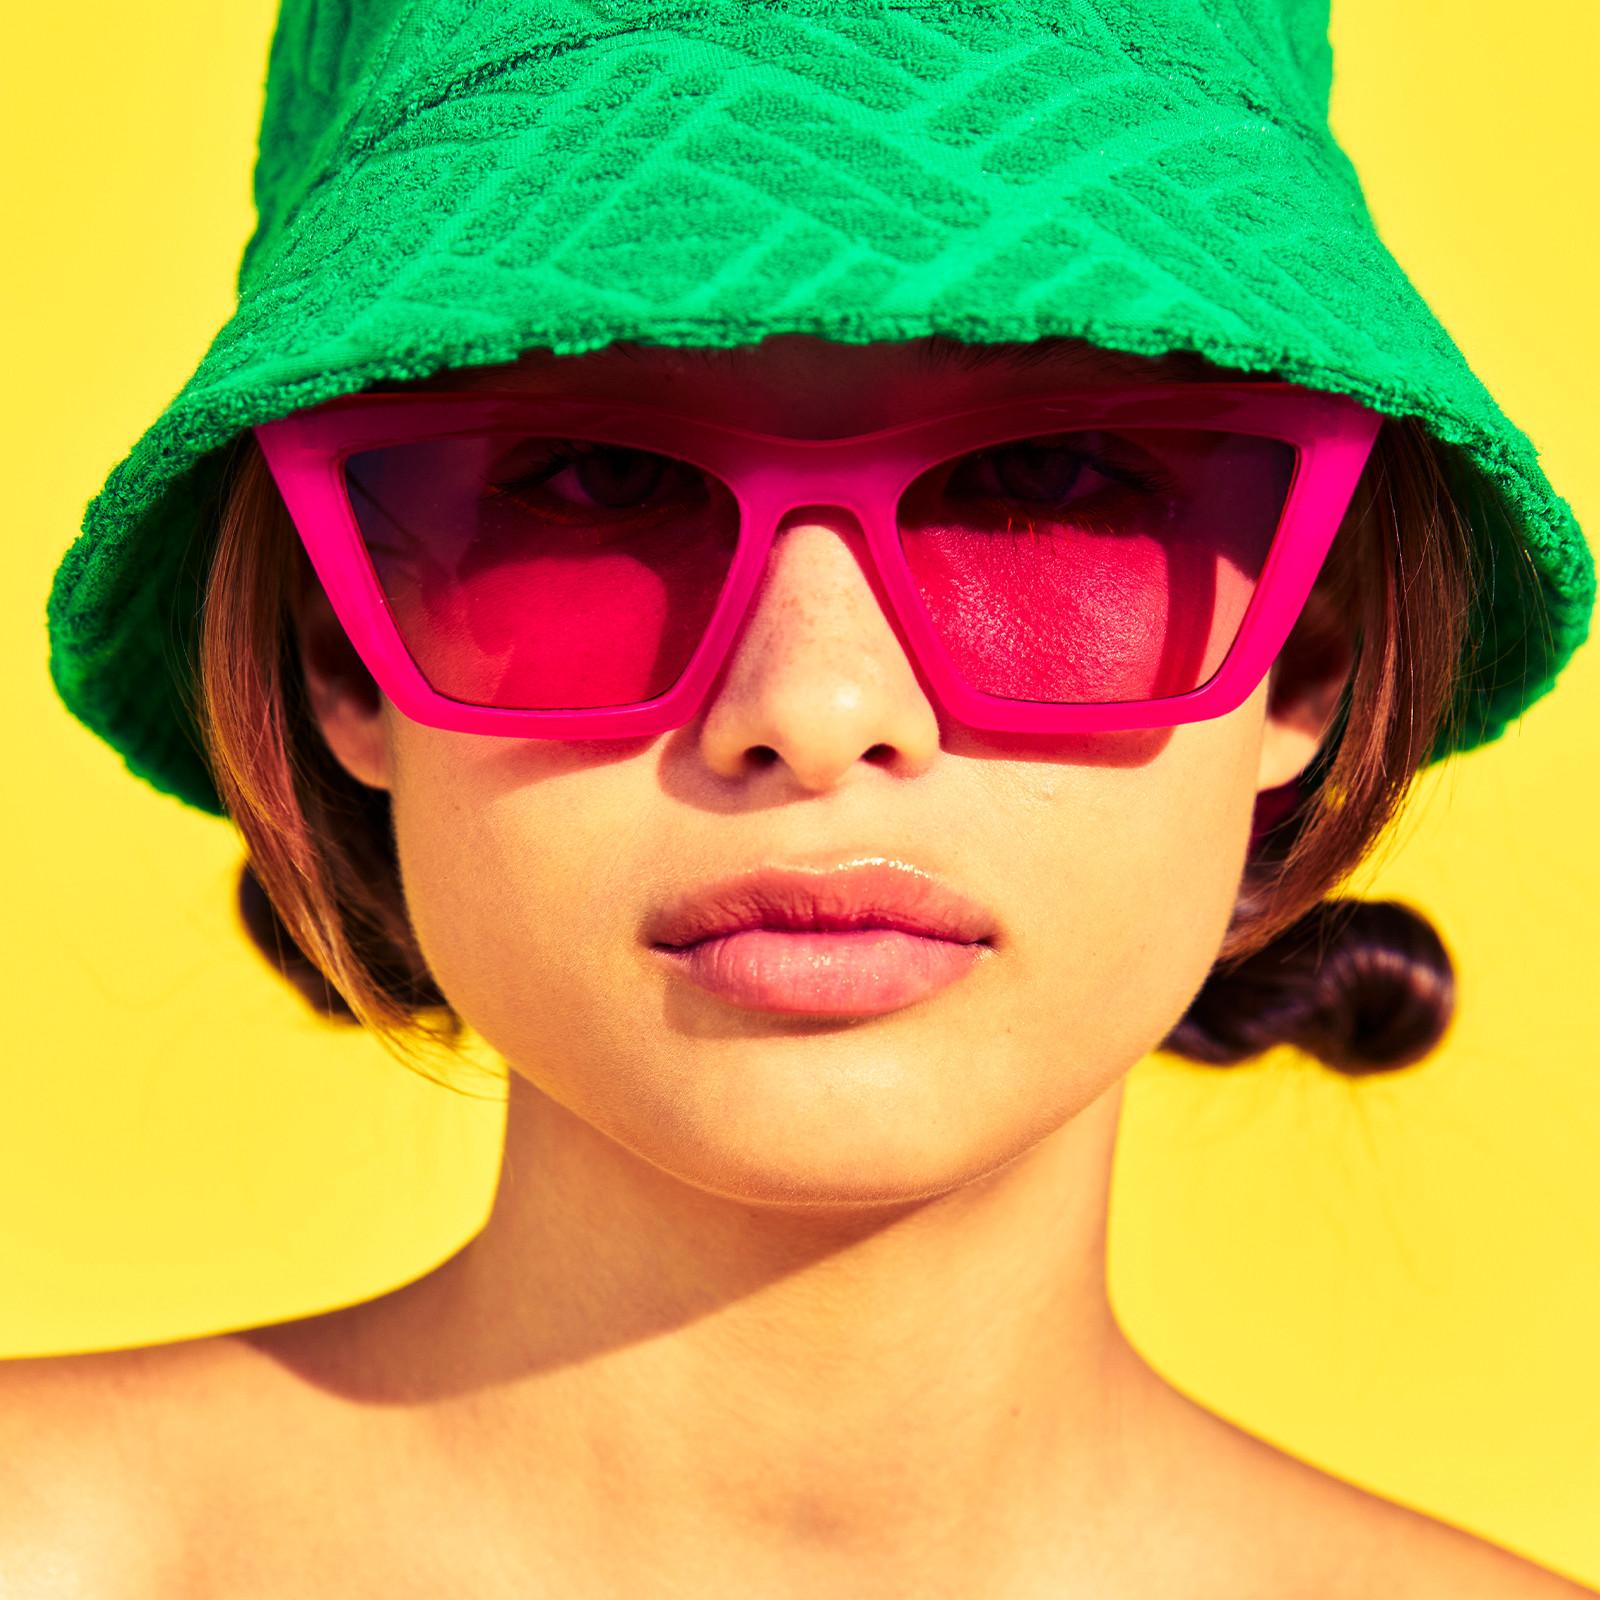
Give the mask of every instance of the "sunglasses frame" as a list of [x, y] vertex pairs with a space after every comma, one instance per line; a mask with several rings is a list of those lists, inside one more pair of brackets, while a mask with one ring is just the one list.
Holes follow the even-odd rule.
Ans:
[[[1049, 734], [1171, 726], [1225, 715], [1249, 699], [1285, 644], [1336, 536], [1384, 418], [1348, 397], [1273, 381], [1165, 384], [1040, 394], [929, 417], [860, 435], [827, 439], [774, 436], [637, 404], [487, 391], [428, 391], [345, 395], [252, 429], [329, 602], [363, 664], [395, 707], [413, 721], [453, 732], [569, 740], [647, 737], [682, 727], [702, 709], [757, 594], [779, 524], [796, 509], [821, 506], [850, 512], [860, 526], [879, 600], [926, 691], [949, 718], [986, 731]], [[1150, 700], [1087, 704], [1025, 702], [978, 692], [958, 674], [920, 597], [900, 544], [895, 515], [901, 494], [922, 472], [960, 455], [1023, 436], [1094, 425], [1222, 430], [1278, 440], [1295, 448], [1295, 468], [1260, 577], [1228, 654], [1206, 682], [1185, 694]], [[545, 431], [671, 455], [716, 476], [736, 499], [741, 517], [736, 552], [705, 634], [678, 680], [663, 695], [631, 706], [566, 710], [496, 708], [451, 699], [431, 687], [402, 641], [346, 491], [344, 461], [360, 451], [487, 430]]]

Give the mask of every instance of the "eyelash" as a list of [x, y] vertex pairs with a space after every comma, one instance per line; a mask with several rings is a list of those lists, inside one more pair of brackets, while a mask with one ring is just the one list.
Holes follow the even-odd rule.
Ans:
[[[649, 456], [650, 452], [593, 444], [582, 441], [566, 441], [533, 467], [504, 482], [492, 482], [486, 487], [489, 494], [522, 500], [529, 489], [539, 488], [587, 457], [622, 453]], [[1138, 494], [1170, 494], [1174, 486], [1167, 476], [1154, 469], [1115, 465], [1105, 456], [1088, 452], [1064, 450], [1060, 453], [1113, 483]], [[968, 470], [992, 464], [1005, 446], [998, 446], [960, 458], [954, 464], [946, 484]], [[579, 512], [589, 518], [606, 510], [636, 514], [656, 508], [646, 505], [616, 507], [580, 506], [556, 499], [540, 509], [557, 506]], [[680, 464], [658, 456], [665, 464], [662, 479]], [[1015, 504], [1016, 497], [991, 493], [989, 499]]]

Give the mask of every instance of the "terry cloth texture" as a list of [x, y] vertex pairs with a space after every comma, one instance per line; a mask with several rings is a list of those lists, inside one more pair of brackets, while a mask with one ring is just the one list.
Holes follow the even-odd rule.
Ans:
[[1332, 68], [1326, 0], [1012, 0], [991, 4], [596, 0], [284, 0], [272, 48], [255, 186], [259, 223], [242, 256], [237, 307], [192, 376], [91, 502], [47, 602], [51, 675], [67, 706], [156, 788], [219, 812], [191, 713], [198, 608], [231, 443], [250, 425], [377, 382], [511, 359], [532, 346], [572, 355], [617, 342], [732, 347], [786, 331], [857, 344], [941, 335], [973, 343], [1075, 336], [1127, 353], [1198, 352], [1220, 364], [1344, 394], [1427, 425], [1482, 549], [1489, 578], [1474, 604], [1481, 665], [1462, 688], [1463, 750], [1490, 741], [1547, 689], [1590, 628], [1596, 567], [1569, 508], [1377, 236], [1351, 165], [1326, 124]]

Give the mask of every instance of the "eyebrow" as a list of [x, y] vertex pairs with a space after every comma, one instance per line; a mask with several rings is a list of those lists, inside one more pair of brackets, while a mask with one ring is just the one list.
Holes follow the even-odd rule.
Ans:
[[918, 348], [918, 360], [925, 370], [951, 365], [964, 372], [999, 366], [1007, 370], [1024, 370], [1054, 364], [1066, 375], [1086, 367], [1123, 364], [1133, 369], [1158, 368], [1166, 379], [1205, 381], [1231, 378], [1234, 374], [1193, 350], [1176, 349], [1154, 357], [1119, 351], [1065, 335], [1048, 335], [1032, 342], [972, 344], [937, 335]]
[[[915, 370], [924, 373], [954, 370], [967, 373], [996, 368], [1008, 371], [1022, 371], [1049, 365], [1059, 366], [1064, 376], [1094, 365], [1158, 363], [1169, 370], [1165, 375], [1177, 379], [1223, 378], [1230, 375], [1193, 351], [1176, 351], [1154, 358], [1114, 351], [1070, 336], [1050, 335], [1031, 342], [966, 342], [935, 333], [913, 343]], [[677, 346], [677, 353], [689, 362], [714, 371], [724, 371], [744, 355], [746, 347]], [[623, 343], [615, 347], [632, 359], [639, 359], [643, 349]]]
[[[1239, 375], [1190, 350], [1174, 350], [1156, 358], [1120, 352], [1069, 336], [1051, 334], [1030, 342], [966, 342], [936, 333], [913, 341], [914, 376], [932, 375], [952, 370], [969, 373], [991, 368], [1014, 373], [1053, 364], [1065, 379], [1110, 362], [1113, 373], [1119, 363], [1129, 368], [1128, 375], [1136, 381], [1146, 373], [1159, 381], [1197, 382], [1226, 381]], [[492, 389], [505, 371], [518, 365], [513, 361], [484, 368], [446, 368], [421, 379], [383, 379], [368, 386], [371, 392], [442, 389]], [[668, 346], [676, 356], [714, 375], [725, 376], [747, 357], [749, 346]], [[647, 360], [651, 350], [662, 347], [621, 339], [605, 347], [606, 354], [636, 363]]]
[[[955, 340], [943, 335], [933, 335], [914, 343], [914, 360], [923, 368], [953, 366], [964, 371], [977, 370], [998, 364], [1013, 367], [1030, 367], [1058, 357], [1071, 346], [1081, 361], [1091, 358], [1099, 352], [1070, 340], [1049, 338], [1030, 343], [969, 343]], [[708, 367], [724, 367], [747, 357], [747, 347], [688, 346], [676, 348], [676, 353], [685, 360]], [[615, 348], [632, 359], [639, 359], [649, 347], [620, 343]]]
[[1065, 355], [1069, 366], [1085, 365], [1104, 356], [1096, 348], [1060, 338], [1049, 338], [1029, 343], [969, 343], [950, 340], [944, 336], [935, 336], [932, 340], [917, 347], [919, 365], [927, 367], [953, 366], [962, 371], [980, 370], [997, 365], [1014, 369], [1024, 369], [1060, 360]]

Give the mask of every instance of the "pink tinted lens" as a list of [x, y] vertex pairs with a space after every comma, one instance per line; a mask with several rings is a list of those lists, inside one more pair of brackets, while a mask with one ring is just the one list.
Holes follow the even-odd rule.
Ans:
[[1033, 436], [962, 455], [921, 474], [901, 496], [898, 518], [901, 543], [913, 581], [959, 675], [981, 693], [1015, 700], [1083, 704], [1150, 700], [1191, 692], [1216, 673], [1237, 635], [1281, 518], [1297, 459], [1294, 447], [1276, 440], [1207, 430], [1098, 428]]
[[360, 452], [346, 460], [346, 481], [353, 511], [402, 640], [428, 683], [440, 694], [466, 703], [510, 709], [578, 709], [623, 706], [662, 696], [681, 675], [708, 625], [738, 545], [739, 507], [725, 486], [696, 468], [652, 452], [564, 438], [481, 432]]
[[[958, 673], [979, 692], [1022, 701], [1088, 703], [1161, 698], [1196, 689], [1217, 670], [1237, 634], [1280, 520], [1297, 457], [1290, 444], [1227, 432], [1177, 429], [1085, 429], [1021, 438], [954, 457], [922, 473], [900, 497], [896, 522], [910, 577]], [[621, 707], [660, 697], [678, 680], [704, 635], [730, 571], [739, 538], [740, 507], [728, 487], [706, 471], [657, 452], [565, 437], [479, 432], [358, 452], [345, 462], [349, 501], [402, 641], [435, 691], [465, 703], [531, 711]]]

